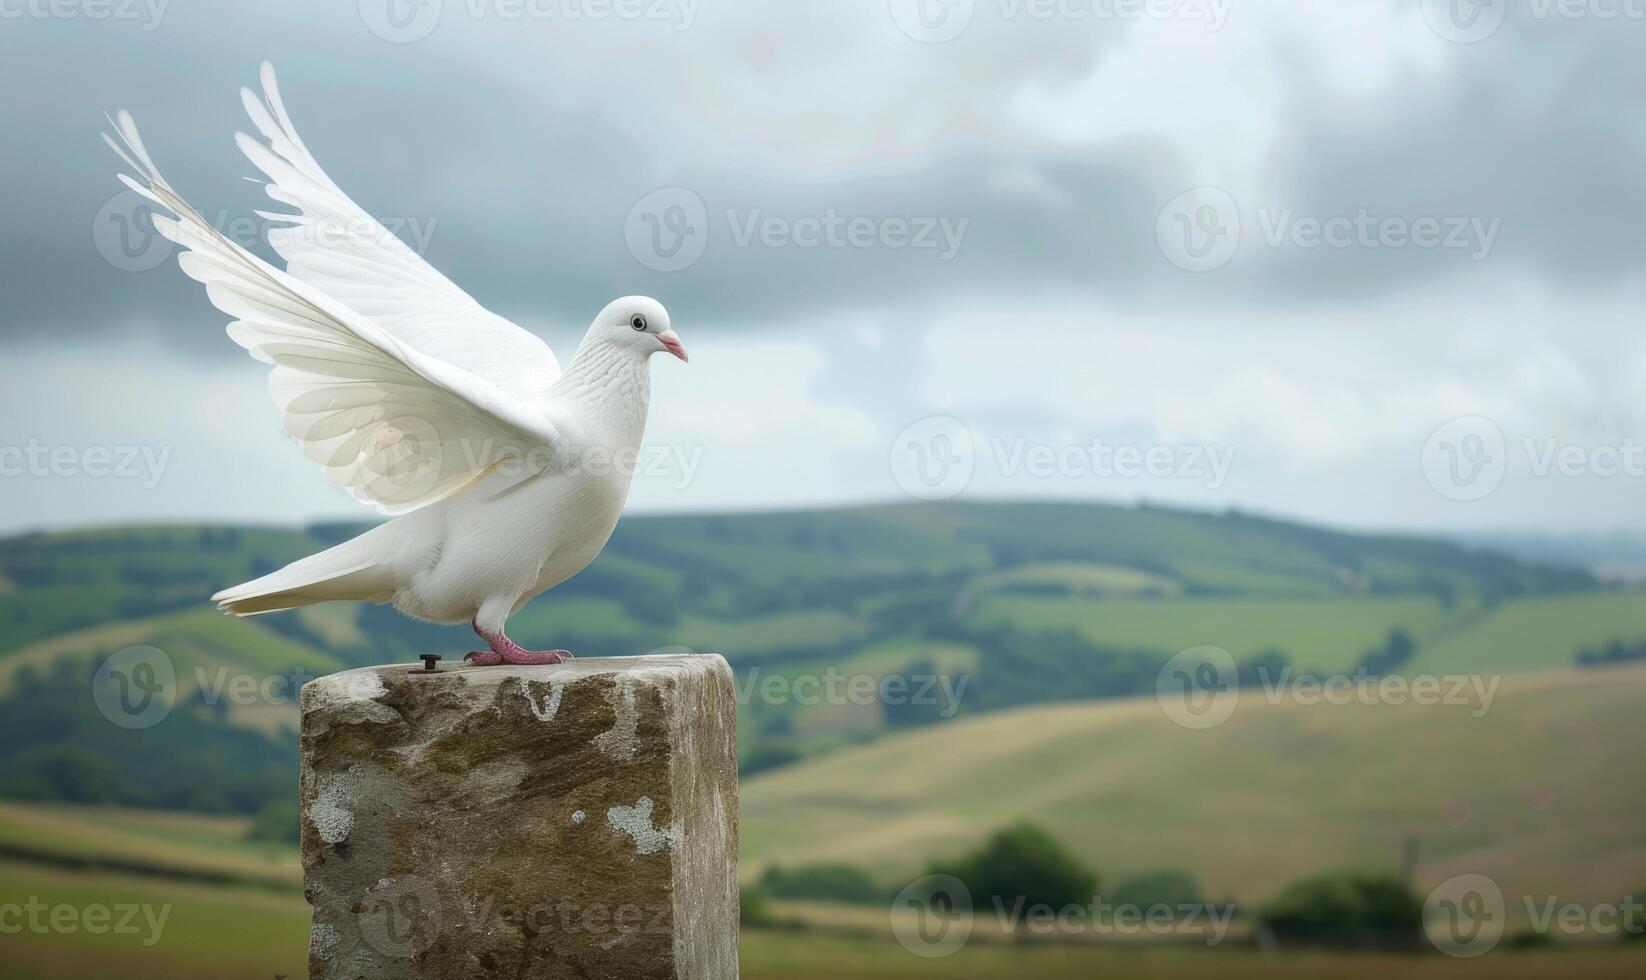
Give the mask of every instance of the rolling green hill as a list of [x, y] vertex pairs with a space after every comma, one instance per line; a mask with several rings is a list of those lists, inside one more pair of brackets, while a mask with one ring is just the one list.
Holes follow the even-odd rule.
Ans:
[[1483, 715], [1479, 697], [1470, 704], [1304, 704], [1243, 689], [1232, 718], [1216, 728], [1192, 730], [1171, 722], [1153, 698], [1050, 705], [1005, 711], [914, 731], [746, 780], [741, 792], [742, 874], [751, 881], [770, 863], [846, 862], [873, 870], [889, 885], [920, 875], [930, 861], [971, 847], [992, 829], [1022, 818], [1046, 827], [1110, 881], [1172, 867], [1197, 875], [1207, 894], [1252, 903], [1268, 897], [1287, 881], [1328, 868], [1394, 871], [1409, 835], [1421, 842], [1420, 885], [1464, 873], [1488, 874], [1510, 895], [1556, 895], [1583, 902], [1614, 901], [1646, 879], [1639, 818], [1646, 809], [1646, 783], [1636, 778], [1641, 703], [1646, 703], [1646, 665], [1598, 670], [1562, 670], [1505, 677]]
[[[968, 684], [962, 715], [1039, 702], [1130, 695], [1151, 689], [1160, 665], [1181, 648], [1212, 643], [1242, 659], [1312, 671], [1349, 671], [1397, 629], [1417, 646], [1405, 670], [1532, 670], [1568, 665], [1578, 646], [1646, 637], [1646, 607], [1638, 593], [1604, 589], [1581, 570], [1541, 566], [1436, 541], [1342, 533], [1243, 515], [1080, 504], [943, 503], [729, 516], [631, 516], [590, 570], [529, 605], [511, 624], [515, 637], [530, 645], [564, 645], [584, 654], [626, 654], [673, 646], [722, 651], [746, 679], [811, 675], [960, 674]], [[457, 657], [475, 645], [467, 629], [414, 623], [387, 608], [338, 604], [240, 622], [220, 616], [205, 601], [212, 592], [353, 535], [360, 527], [321, 525], [309, 528], [156, 527], [32, 535], [0, 540], [0, 731], [16, 750], [0, 762], [0, 796], [248, 811], [259, 792], [248, 784], [226, 797], [140, 790], [122, 774], [170, 751], [183, 752], [221, 781], [258, 767], [260, 785], [279, 786], [287, 777], [294, 712], [289, 700], [243, 704], [202, 697], [201, 682], [226, 676], [265, 682], [376, 662], [410, 661], [426, 650]], [[739, 740], [750, 773], [942, 718], [873, 704], [775, 704], [757, 699], [744, 707]], [[86, 679], [102, 659], [136, 643], [160, 648], [177, 668], [178, 721], [118, 739], [83, 697]]]

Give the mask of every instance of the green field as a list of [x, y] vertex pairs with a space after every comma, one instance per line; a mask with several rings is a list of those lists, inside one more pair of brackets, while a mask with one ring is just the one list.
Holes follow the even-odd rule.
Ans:
[[[984, 621], [1007, 621], [1021, 628], [1074, 628], [1098, 644], [1118, 647], [1155, 649], [1170, 653], [1204, 644], [1219, 646], [1240, 657], [1270, 648], [1284, 651], [1298, 669], [1324, 672], [1349, 671], [1364, 651], [1380, 644], [1391, 628], [1402, 628], [1421, 641], [1450, 623], [1465, 621], [1468, 612], [1447, 612], [1436, 599], [1420, 596], [1299, 599], [1254, 598], [1107, 598], [1091, 600], [1033, 596], [989, 596], [981, 602], [977, 615]], [[1570, 663], [1572, 653], [1567, 649], [1556, 663]], [[1545, 655], [1538, 667], [1552, 664]]]
[[[853, 935], [816, 930], [744, 929], [741, 944], [741, 973], [751, 980], [839, 980], [913, 980], [936, 977], [987, 980], [1010, 975], [1076, 980], [1097, 976], [1152, 978], [1370, 978], [1394, 975], [1421, 978], [1536, 978], [1574, 976], [1605, 980], [1637, 977], [1646, 965], [1646, 949], [1613, 945], [1572, 947], [1526, 952], [1500, 950], [1475, 961], [1432, 955], [1331, 954], [1302, 951], [1266, 956], [1248, 948], [1125, 947], [1084, 944], [1010, 944], [978, 940], [940, 960], [916, 957], [879, 932]], [[121, 905], [147, 906], [153, 918], [134, 917], [135, 933], [91, 935], [80, 920], [71, 920], [75, 931], [23, 931], [3, 939], [7, 980], [97, 980], [114, 976], [142, 980], [265, 980], [272, 976], [302, 977], [306, 969], [308, 907], [295, 891], [273, 894], [253, 889], [180, 884], [112, 874], [80, 874], [0, 861], [0, 905], [38, 901], [49, 907], [110, 907], [112, 923]]]
[[[1244, 515], [1086, 504], [944, 504], [783, 513], [628, 518], [589, 571], [527, 606], [510, 624], [519, 641], [605, 655], [679, 646], [725, 653], [740, 680], [936, 672], [970, 683], [957, 715], [897, 714], [879, 703], [802, 705], [756, 697], [739, 711], [739, 746], [746, 764], [741, 815], [745, 883], [773, 864], [848, 862], [893, 887], [1019, 818], [1041, 825], [1100, 873], [1104, 884], [1170, 868], [1192, 872], [1206, 898], [1258, 904], [1294, 878], [1338, 868], [1394, 871], [1410, 841], [1418, 842], [1417, 888], [1465, 871], [1489, 874], [1508, 892], [1604, 903], [1646, 883], [1637, 715], [1646, 698], [1646, 666], [1574, 669], [1577, 648], [1646, 638], [1646, 592], [1604, 588], [1589, 574], [1402, 536], [1348, 534]], [[297, 770], [293, 703], [226, 704], [202, 696], [201, 681], [225, 674], [263, 681], [473, 649], [468, 629], [414, 623], [387, 609], [338, 604], [246, 621], [219, 616], [204, 597], [360, 531], [358, 526], [304, 529], [181, 527], [95, 530], [0, 540], [0, 884], [0, 902], [174, 904], [163, 940], [147, 948], [127, 937], [70, 933], [0, 935], [4, 977], [301, 977], [307, 917], [290, 848], [246, 839], [253, 814], [289, 807]], [[1252, 976], [1638, 976], [1646, 946], [1505, 952], [1474, 963], [1427, 956], [1262, 955], [1244, 945], [1216, 950], [976, 942], [952, 958], [924, 961], [893, 943], [882, 908], [777, 903], [807, 929], [750, 929], [743, 944], [745, 977]], [[1151, 696], [1156, 662], [1192, 645], [1217, 644], [1240, 657], [1279, 649], [1298, 672], [1347, 672], [1398, 628], [1417, 645], [1401, 675], [1469, 673], [1500, 686], [1483, 718], [1466, 705], [1307, 705], [1248, 684], [1230, 721], [1200, 732], [1173, 725]], [[88, 694], [94, 662], [134, 643], [159, 647], [176, 667], [175, 706], [162, 724], [134, 731], [113, 726]]]
[[1421, 842], [1420, 883], [1468, 872], [1491, 875], [1508, 894], [1557, 895], [1588, 902], [1614, 901], [1646, 880], [1639, 816], [1646, 807], [1646, 781], [1638, 780], [1639, 709], [1646, 697], [1646, 667], [1518, 675], [1505, 678], [1483, 716], [1477, 704], [1272, 704], [1258, 691], [1243, 691], [1235, 713], [1220, 727], [1192, 731], [1169, 721], [1153, 698], [1024, 708], [936, 726], [842, 751], [745, 781], [741, 808], [745, 880], [753, 880], [766, 865], [829, 861], [858, 864], [894, 886], [922, 873], [929, 861], [964, 850], [995, 828], [1024, 817], [1046, 827], [1109, 881], [1171, 867], [1192, 871], [1208, 894], [1261, 903], [1290, 880], [1333, 867], [1393, 872], [1409, 835]]
[[[275, 976], [300, 977], [305, 975], [309, 909], [294, 885], [274, 891], [256, 887], [184, 883], [120, 873], [65, 871], [0, 859], [0, 907], [43, 905], [42, 929], [23, 928], [0, 939], [6, 980], [96, 980], [116, 976], [133, 980], [262, 980]], [[1458, 960], [1435, 954], [1384, 955], [1295, 952], [1267, 956], [1245, 946], [1205, 949], [1193, 946], [1015, 943], [979, 937], [954, 954], [938, 959], [919, 958], [892, 941], [886, 913], [865, 910], [866, 926], [843, 933], [829, 928], [744, 930], [741, 945], [742, 975], [751, 980], [912, 980], [935, 977], [986, 980], [1012, 975], [1078, 980], [1095, 976], [1154, 978], [1308, 978], [1405, 976], [1423, 978], [1635, 977], [1646, 964], [1646, 950], [1639, 945], [1584, 945], [1525, 952], [1503, 949], [1477, 960]], [[167, 823], [180, 833], [194, 827], [196, 818], [166, 814], [58, 812], [53, 817], [107, 823], [134, 842]], [[200, 847], [204, 857], [222, 849], [223, 841], [209, 838]], [[123, 932], [112, 930], [128, 906], [137, 908]], [[53, 927], [50, 909], [67, 908]], [[10, 842], [10, 831], [0, 825], [0, 842]], [[108, 908], [105, 920], [90, 917], [98, 908]]]
[[1501, 605], [1458, 632], [1436, 637], [1432, 643], [1422, 644], [1408, 671], [1435, 673], [1453, 671], [1509, 672], [1570, 664], [1578, 647], [1601, 645], [1612, 639], [1628, 639], [1646, 636], [1646, 594], [1634, 591], [1590, 594], [1528, 597]]

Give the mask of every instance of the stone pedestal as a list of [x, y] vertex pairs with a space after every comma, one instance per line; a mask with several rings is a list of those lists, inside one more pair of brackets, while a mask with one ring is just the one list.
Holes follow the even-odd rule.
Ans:
[[730, 980], [738, 976], [737, 795], [734, 686], [728, 664], [717, 654], [576, 660], [557, 666], [446, 667], [427, 675], [404, 665], [348, 671], [313, 680], [302, 689], [301, 781], [302, 847], [306, 897], [313, 907], [309, 975], [316, 980], [404, 980], [408, 978], [680, 978]]

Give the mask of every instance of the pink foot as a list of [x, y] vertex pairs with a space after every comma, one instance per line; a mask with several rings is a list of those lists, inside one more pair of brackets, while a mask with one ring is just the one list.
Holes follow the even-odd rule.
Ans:
[[475, 626], [475, 630], [488, 644], [490, 650], [472, 652], [465, 657], [465, 662], [477, 666], [489, 666], [503, 664], [526, 665], [558, 664], [575, 657], [570, 652], [563, 650], [530, 651], [518, 645], [501, 632], [489, 633]]

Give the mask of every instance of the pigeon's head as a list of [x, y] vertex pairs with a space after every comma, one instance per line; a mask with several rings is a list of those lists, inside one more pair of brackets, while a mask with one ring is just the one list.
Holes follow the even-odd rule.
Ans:
[[641, 296], [627, 296], [616, 300], [606, 306], [597, 317], [590, 330], [590, 339], [598, 337], [608, 342], [628, 347], [643, 355], [667, 351], [683, 361], [688, 360], [686, 351], [670, 324], [669, 315], [661, 303], [649, 297]]

